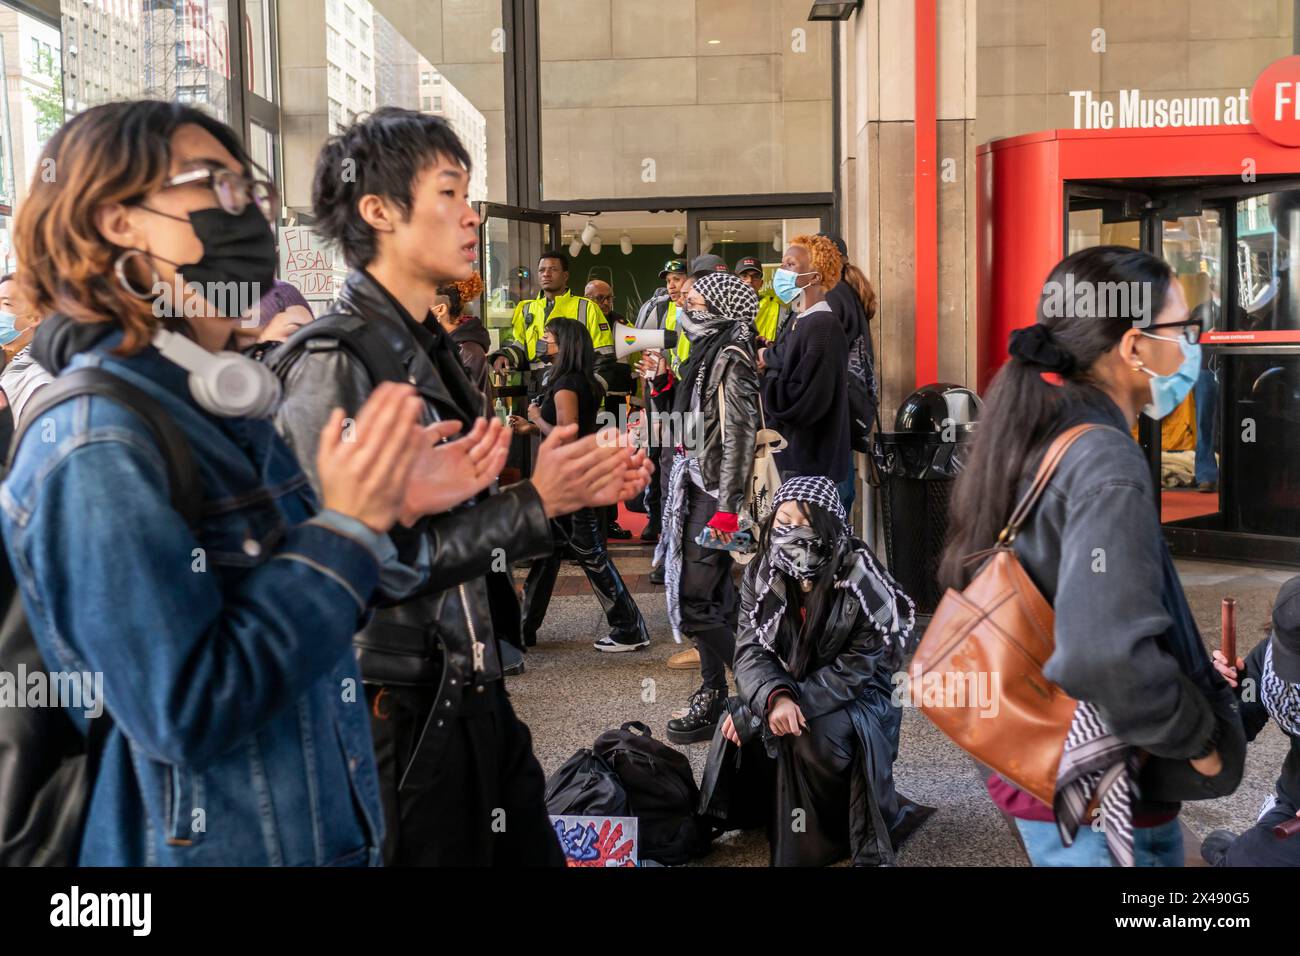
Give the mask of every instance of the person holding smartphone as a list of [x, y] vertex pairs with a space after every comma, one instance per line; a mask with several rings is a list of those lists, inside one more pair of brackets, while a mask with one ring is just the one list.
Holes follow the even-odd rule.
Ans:
[[754, 362], [753, 339], [758, 297], [747, 283], [730, 273], [714, 271], [695, 279], [685, 297], [689, 308], [681, 317], [679, 327], [690, 340], [690, 352], [679, 377], [666, 370], [655, 381], [656, 395], [672, 394], [674, 419], [683, 423], [672, 471], [665, 488], [664, 530], [656, 556], [664, 563], [669, 616], [675, 637], [690, 636], [699, 648], [702, 684], [689, 700], [686, 712], [668, 722], [667, 737], [676, 744], [709, 740], [723, 712], [727, 691], [726, 670], [734, 658], [737, 603], [732, 576], [733, 560], [726, 551], [698, 544], [701, 534], [713, 535], [717, 543], [728, 543], [741, 526], [741, 513], [751, 475], [758, 418], [758, 373]]

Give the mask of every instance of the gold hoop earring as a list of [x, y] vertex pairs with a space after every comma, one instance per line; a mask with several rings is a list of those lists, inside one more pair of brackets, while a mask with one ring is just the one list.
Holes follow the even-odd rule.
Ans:
[[[146, 301], [152, 300], [156, 294], [154, 290], [160, 281], [159, 273], [143, 251], [138, 249], [127, 249], [119, 255], [114, 264], [114, 272], [122, 288], [129, 294], [139, 299]], [[143, 293], [134, 288], [126, 272], [126, 265], [135, 255], [144, 258], [148, 263], [151, 274], [149, 291]]]

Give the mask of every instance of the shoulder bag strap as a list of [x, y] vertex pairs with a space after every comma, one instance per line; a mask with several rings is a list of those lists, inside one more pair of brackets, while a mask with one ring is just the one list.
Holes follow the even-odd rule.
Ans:
[[1077, 439], [1087, 432], [1104, 426], [1096, 424], [1081, 424], [1068, 429], [1056, 437], [1048, 448], [1039, 466], [1032, 485], [1018, 503], [1006, 525], [998, 536], [998, 545], [1006, 545], [1011, 543], [1036, 504], [1067, 451]]
[[202, 496], [198, 470], [187, 439], [181, 429], [155, 398], [120, 377], [100, 368], [86, 367], [67, 372], [36, 392], [25, 408], [21, 423], [11, 442], [4, 468], [6, 475], [24, 435], [52, 408], [73, 398], [88, 395], [99, 395], [113, 400], [137, 415], [148, 428], [164, 458], [172, 504], [192, 528], [197, 528], [201, 512]]
[[311, 342], [325, 339], [333, 341], [363, 366], [375, 385], [388, 381], [405, 382], [409, 380], [404, 360], [363, 317], [352, 312], [338, 311], [317, 319], [296, 332], [268, 358], [267, 363], [283, 380], [290, 358], [299, 352], [309, 350]]

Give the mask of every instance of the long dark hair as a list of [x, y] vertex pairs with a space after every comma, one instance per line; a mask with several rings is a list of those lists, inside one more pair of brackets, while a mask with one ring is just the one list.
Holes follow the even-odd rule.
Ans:
[[604, 390], [595, 376], [595, 352], [589, 332], [581, 322], [567, 318], [553, 318], [546, 326], [546, 330], [554, 332], [557, 346], [557, 353], [552, 362], [548, 390], [554, 392], [555, 384], [564, 376], [574, 372], [588, 382], [596, 402], [601, 402]]
[[[973, 449], [954, 487], [950, 513], [950, 533], [938, 576], [942, 585], [962, 588], [970, 570], [963, 565], [964, 557], [992, 546], [1011, 512], [1022, 474], [1036, 451], [1051, 435], [1063, 403], [1077, 401], [1096, 404], [1102, 397], [1090, 373], [1096, 362], [1114, 347], [1133, 325], [1136, 314], [1084, 317], [1084, 292], [1097, 298], [1103, 283], [1143, 283], [1150, 292], [1148, 320], [1163, 309], [1173, 276], [1170, 266], [1155, 256], [1122, 246], [1098, 246], [1079, 251], [1063, 259], [1047, 277], [1038, 307], [1037, 322], [1050, 330], [1054, 348], [1061, 351], [1060, 386], [1043, 380], [1044, 365], [1012, 356], [1000, 369], [987, 392]], [[1064, 301], [1059, 291], [1075, 291], [1074, 301]]]
[[[799, 581], [778, 570], [777, 574], [784, 578], [787, 597], [785, 613], [787, 621], [798, 635], [789, 661], [789, 672], [796, 680], [802, 680], [812, 669], [818, 654], [818, 639], [825, 635], [827, 621], [836, 596], [835, 573], [840, 553], [837, 548], [832, 558], [815, 580], [812, 590], [805, 594]], [[804, 501], [795, 501], [796, 505], [808, 520], [810, 528], [823, 542], [838, 542], [844, 535], [844, 526], [838, 518], [820, 505]], [[770, 546], [771, 531], [776, 519], [776, 508], [761, 524], [758, 555], [767, 555]], [[800, 614], [806, 608], [806, 615]]]

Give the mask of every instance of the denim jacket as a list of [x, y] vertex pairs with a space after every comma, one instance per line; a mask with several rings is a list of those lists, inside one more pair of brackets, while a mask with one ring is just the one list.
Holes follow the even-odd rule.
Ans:
[[[202, 410], [189, 395], [187, 373], [149, 348], [129, 359], [109, 354], [122, 338], [117, 331], [71, 361], [69, 368], [98, 364], [156, 397], [189, 439], [205, 497], [197, 536], [170, 504], [164, 461], [140, 417], [111, 400], [95, 396], [67, 400], [32, 425], [0, 490], [0, 524], [34, 635], [50, 670], [101, 673], [104, 707], [112, 720], [91, 797], [78, 862], [83, 865], [361, 865], [378, 863], [383, 823], [365, 696], [350, 645], [378, 579], [377, 535], [354, 520], [332, 512], [321, 513], [302, 470], [269, 421], [217, 418]], [[82, 710], [68, 710], [81, 728], [88, 726]]]

